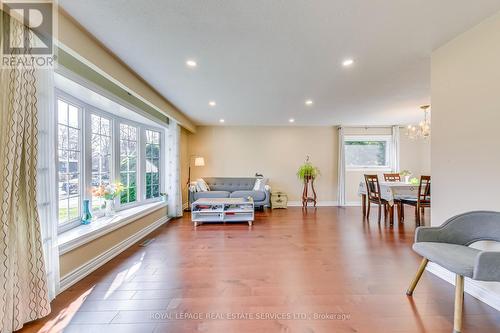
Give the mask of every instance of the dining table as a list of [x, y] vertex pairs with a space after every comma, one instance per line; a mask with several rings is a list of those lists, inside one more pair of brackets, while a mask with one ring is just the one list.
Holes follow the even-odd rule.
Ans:
[[[397, 181], [389, 182], [383, 182], [379, 182], [380, 188], [380, 194], [381, 198], [387, 201], [389, 205], [390, 223], [393, 224], [394, 220], [394, 204], [396, 200], [407, 199], [416, 199], [418, 195], [419, 185], [411, 183]], [[358, 189], [358, 193], [362, 199], [362, 206], [363, 216], [366, 216], [367, 206], [367, 193], [366, 184], [364, 181], [360, 181]]]

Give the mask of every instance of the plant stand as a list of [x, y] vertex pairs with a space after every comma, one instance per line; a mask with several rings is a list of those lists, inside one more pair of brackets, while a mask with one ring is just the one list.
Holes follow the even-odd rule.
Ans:
[[[314, 207], [316, 208], [317, 202], [317, 196], [314, 187], [314, 178], [310, 176], [306, 176], [304, 179], [304, 185], [302, 197], [302, 204], [303, 208], [307, 208], [309, 202], [313, 202], [314, 203]], [[311, 186], [312, 192], [312, 197], [309, 197], [308, 194], [309, 185]]]

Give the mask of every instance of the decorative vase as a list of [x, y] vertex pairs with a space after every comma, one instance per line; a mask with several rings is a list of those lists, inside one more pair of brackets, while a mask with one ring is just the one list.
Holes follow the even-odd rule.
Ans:
[[115, 214], [115, 212], [114, 199], [106, 199], [105, 202], [105, 216], [109, 216], [108, 217], [116, 215]]
[[409, 183], [410, 181], [410, 175], [405, 175], [404, 177], [404, 181], [405, 183]]
[[90, 211], [90, 200], [86, 199], [83, 202], [83, 208], [81, 220], [81, 224], [86, 225], [90, 224], [92, 220], [92, 215]]

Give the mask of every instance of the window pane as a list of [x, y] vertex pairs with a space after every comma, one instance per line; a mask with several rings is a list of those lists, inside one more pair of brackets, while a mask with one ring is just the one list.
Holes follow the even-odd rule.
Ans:
[[388, 164], [386, 151], [387, 147], [387, 141], [345, 141], [345, 150], [346, 166], [357, 167], [374, 167], [387, 166]]
[[58, 145], [60, 149], [67, 149], [68, 147], [68, 127], [63, 125], [59, 125], [58, 128]]
[[137, 168], [137, 128], [126, 124], [120, 124], [120, 180], [124, 187], [124, 191], [120, 194], [120, 203], [125, 204], [137, 201], [135, 187], [135, 183]]
[[58, 100], [58, 123], [67, 125], [68, 123], [68, 104], [60, 100]]
[[71, 128], [68, 128], [68, 148], [71, 150], [79, 150], [79, 130]]
[[80, 110], [76, 107], [58, 99], [58, 169], [57, 192], [59, 199], [59, 213], [58, 211], [59, 224], [63, 224], [80, 219], [81, 210], [80, 206], [81, 198], [80, 167], [81, 154], [80, 147], [81, 136], [80, 115]]
[[91, 115], [91, 127], [92, 133], [99, 133], [100, 125], [100, 117], [95, 115]]
[[79, 128], [79, 120], [78, 122], [79, 113], [77, 108], [71, 105], [69, 105], [69, 108], [68, 125], [72, 127]]
[[92, 156], [92, 206], [95, 214], [102, 214], [105, 200], [100, 194], [100, 188], [109, 184], [110, 184], [111, 174], [111, 143], [110, 120], [99, 115], [91, 114], [92, 134], [91, 146]]
[[159, 197], [159, 190], [160, 176], [159, 172], [160, 164], [160, 133], [155, 131], [146, 130], [146, 145], [145, 149], [146, 155], [146, 198], [152, 198]]
[[59, 200], [58, 213], [58, 217], [59, 223], [64, 223], [68, 221], [68, 201], [66, 200]]
[[79, 197], [73, 197], [69, 199], [69, 211], [68, 209], [69, 221], [71, 221], [77, 219], [80, 217], [79, 202], [80, 201]]

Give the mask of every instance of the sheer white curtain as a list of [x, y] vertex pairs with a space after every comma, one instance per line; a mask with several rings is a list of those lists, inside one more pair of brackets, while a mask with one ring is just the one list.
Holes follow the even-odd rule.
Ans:
[[167, 159], [168, 177], [167, 182], [168, 204], [168, 215], [172, 217], [178, 217], [182, 216], [182, 198], [180, 172], [180, 127], [178, 123], [170, 119], [166, 143], [168, 160]]
[[37, 81], [38, 113], [38, 141], [40, 149], [38, 151], [37, 180], [38, 184], [37, 191], [37, 199], [41, 228], [42, 241], [47, 274], [48, 291], [50, 300], [54, 299], [59, 291], [60, 282], [59, 269], [59, 255], [57, 237], [57, 222], [56, 163], [56, 119], [54, 109], [54, 74], [52, 70], [38, 70]]
[[[0, 256], [0, 332], [9, 332], [20, 329], [24, 323], [49, 315], [50, 309], [44, 255], [40, 227], [40, 220], [37, 205], [37, 164], [39, 144], [38, 139], [38, 113], [37, 74], [34, 68], [20, 64], [16, 68], [0, 70], [0, 185]], [[11, 35], [18, 39], [26, 35], [31, 36], [24, 26], [11, 19]]]
[[399, 126], [395, 125], [396, 126], [392, 126], [392, 147], [391, 166], [392, 172], [397, 173], [399, 173], [400, 169], [400, 130]]
[[338, 129], [338, 206], [345, 206], [346, 202], [345, 201], [345, 151], [344, 130], [341, 126]]

